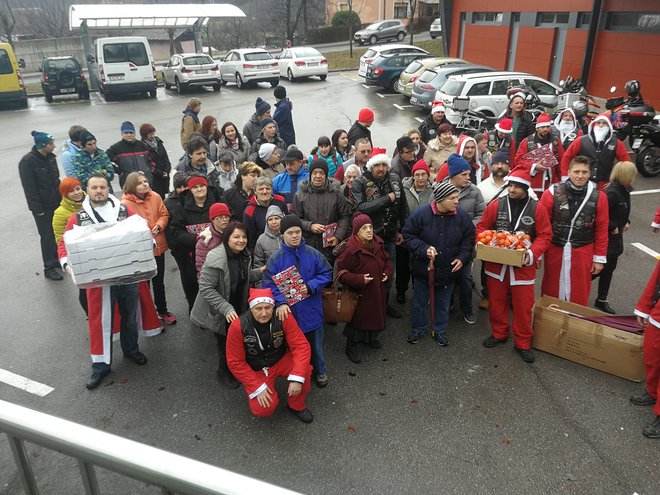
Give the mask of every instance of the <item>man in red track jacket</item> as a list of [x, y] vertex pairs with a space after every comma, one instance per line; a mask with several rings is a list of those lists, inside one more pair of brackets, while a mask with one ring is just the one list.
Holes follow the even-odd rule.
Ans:
[[508, 176], [508, 195], [493, 201], [489, 204], [477, 226], [476, 235], [488, 229], [513, 232], [523, 231], [530, 236], [531, 244], [526, 250], [523, 267], [514, 267], [485, 261], [485, 272], [488, 277], [488, 291], [490, 302], [489, 318], [493, 334], [482, 343], [489, 349], [507, 341], [509, 334], [509, 323], [511, 307], [513, 311], [513, 321], [511, 326], [514, 336], [514, 347], [524, 361], [531, 363], [535, 358], [531, 349], [532, 327], [532, 310], [534, 303], [534, 286], [536, 275], [536, 260], [548, 249], [552, 236], [552, 231], [546, 210], [529, 197], [528, 191], [531, 185], [531, 178], [525, 170], [516, 170]]
[[658, 262], [654, 271], [650, 278], [646, 287], [636, 306], [635, 311], [640, 326], [644, 329], [643, 352], [646, 375], [646, 390], [639, 394], [633, 395], [629, 400], [636, 405], [654, 405], [653, 411], [656, 416], [653, 422], [643, 429], [643, 434], [650, 438], [660, 438], [660, 404], [657, 400], [660, 395], [660, 262]]
[[266, 417], [272, 415], [280, 402], [275, 389], [275, 382], [278, 377], [286, 377], [289, 383], [288, 390], [288, 410], [305, 423], [313, 422], [313, 415], [306, 405], [305, 400], [310, 391], [312, 368], [310, 364], [311, 350], [308, 342], [291, 313], [281, 321], [275, 317], [274, 309], [275, 301], [270, 289], [250, 289], [249, 310], [233, 321], [228, 329], [226, 354], [229, 369], [245, 388], [252, 413], [257, 416]]
[[543, 194], [540, 203], [548, 212], [552, 226], [552, 241], [545, 255], [545, 267], [542, 285], [542, 293], [564, 300], [587, 306], [591, 284], [591, 276], [600, 273], [606, 260], [608, 242], [609, 212], [607, 196], [596, 188], [595, 184], [589, 180], [591, 173], [591, 166], [589, 158], [578, 156], [571, 163], [568, 173], [568, 180], [554, 185]]

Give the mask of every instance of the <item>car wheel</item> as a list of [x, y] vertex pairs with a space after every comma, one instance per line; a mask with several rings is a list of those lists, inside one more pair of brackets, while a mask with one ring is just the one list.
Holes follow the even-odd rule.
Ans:
[[219, 83], [212, 85], [214, 91], [217, 92], [219, 92], [221, 89], [221, 84]]
[[227, 81], [223, 79], [221, 82], [222, 85], [225, 86], [227, 85]]
[[271, 80], [270, 83], [271, 87], [277, 87], [279, 84], [279, 79], [273, 79], [275, 80]]
[[151, 98], [156, 98], [157, 96], [157, 89], [152, 89], [154, 90], [150, 90], [148, 93]]
[[45, 93], [44, 95], [46, 100], [48, 103], [52, 103], [53, 102], [53, 98], [52, 94], [49, 93]]
[[290, 68], [288, 69], [287, 70], [287, 77], [290, 82], [294, 82], [295, 81], [295, 77], [294, 77], [292, 72]]
[[369, 39], [369, 43], [372, 45], [376, 44], [378, 40], [377, 36], [376, 35], [372, 35]]
[[403, 32], [399, 32], [396, 37], [399, 42], [403, 41], [405, 37], [405, 33]]
[[175, 78], [175, 82], [176, 88], [178, 94], [183, 94], [184, 92], [184, 88], [183, 86], [178, 79], [179, 78]]
[[327, 79], [327, 75], [320, 75], [319, 77], [321, 81], [325, 81]]
[[390, 88], [393, 92], [398, 93], [399, 83], [399, 79], [394, 77], [390, 84]]
[[245, 84], [242, 79], [239, 73], [237, 72], [235, 75], [236, 85], [238, 89], [243, 89], [245, 86]]

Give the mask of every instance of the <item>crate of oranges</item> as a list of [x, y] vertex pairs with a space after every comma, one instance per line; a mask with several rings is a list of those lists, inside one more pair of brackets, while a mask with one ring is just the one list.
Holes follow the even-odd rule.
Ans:
[[486, 261], [519, 267], [523, 265], [524, 253], [531, 245], [531, 239], [529, 235], [523, 232], [514, 232], [489, 230], [485, 230], [477, 236], [477, 241], [476, 258]]

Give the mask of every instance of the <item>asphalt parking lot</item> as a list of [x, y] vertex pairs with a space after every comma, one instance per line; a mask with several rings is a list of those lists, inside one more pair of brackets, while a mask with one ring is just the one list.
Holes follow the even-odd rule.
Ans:
[[[230, 85], [219, 94], [203, 90], [182, 96], [159, 87], [157, 100], [136, 97], [107, 103], [96, 93], [89, 102], [58, 100], [51, 106], [42, 98], [31, 98], [28, 110], [0, 109], [3, 124], [0, 145], [5, 169], [0, 181], [5, 200], [0, 217], [4, 245], [0, 337], [0, 367], [55, 389], [43, 398], [0, 382], [0, 398], [305, 493], [323, 494], [442, 493], [469, 494], [592, 494], [651, 495], [660, 492], [657, 476], [660, 443], [643, 437], [640, 430], [653, 418], [650, 409], [633, 407], [626, 399], [642, 386], [541, 352], [532, 366], [522, 362], [509, 345], [487, 350], [480, 343], [489, 333], [487, 313], [477, 311], [477, 325], [467, 325], [458, 314], [452, 316], [449, 331], [450, 346], [440, 349], [428, 337], [415, 347], [406, 343], [409, 307], [403, 320], [389, 320], [380, 351], [365, 348], [362, 364], [351, 364], [344, 354], [341, 326], [326, 328], [326, 352], [330, 385], [323, 390], [314, 387], [308, 401], [316, 421], [304, 426], [281, 407], [271, 419], [251, 418], [243, 390], [225, 390], [215, 379], [215, 349], [212, 335], [192, 328], [185, 315], [187, 309], [173, 259], [168, 256], [166, 283], [169, 307], [180, 321], [161, 335], [140, 342], [150, 364], [137, 368], [117, 355], [107, 385], [89, 393], [83, 386], [90, 372], [86, 323], [77, 301], [77, 292], [70, 281], [50, 282], [42, 276], [37, 233], [18, 181], [17, 163], [32, 145], [30, 130], [52, 132], [60, 150], [71, 124], [84, 124], [96, 137], [102, 149], [120, 139], [120, 122], [153, 123], [174, 161], [182, 154], [179, 139], [181, 113], [189, 96], [202, 98], [201, 116], [214, 115], [220, 124], [231, 120], [241, 128], [253, 112], [258, 95], [274, 104], [271, 88], [266, 85], [241, 91]], [[375, 143], [392, 153], [396, 138], [426, 116], [407, 105], [404, 97], [362, 85], [357, 73], [331, 73], [326, 81], [282, 82], [291, 100], [299, 145], [308, 153], [320, 135], [331, 135], [336, 128], [348, 129], [362, 106], [373, 108], [376, 118], [372, 131]], [[637, 180], [631, 223], [609, 301], [621, 313], [631, 312], [655, 264], [655, 259], [632, 242], [660, 252], [660, 234], [652, 234], [649, 225], [660, 200], [660, 177]], [[32, 446], [29, 453], [42, 493], [66, 494], [83, 493], [75, 460]], [[23, 494], [5, 436], [0, 437], [0, 495]], [[104, 493], [157, 493], [154, 489], [100, 470], [99, 479]]]

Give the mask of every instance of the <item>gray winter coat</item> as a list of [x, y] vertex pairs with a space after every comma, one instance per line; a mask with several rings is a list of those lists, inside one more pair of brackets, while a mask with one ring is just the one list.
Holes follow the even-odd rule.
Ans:
[[[459, 208], [463, 210], [470, 215], [475, 225], [478, 223], [482, 216], [486, 205], [482, 194], [478, 187], [474, 183], [470, 183], [467, 187], [459, 191], [458, 201], [459, 199]], [[448, 177], [445, 181], [449, 181]]]
[[[232, 156], [237, 166], [239, 166], [245, 161], [247, 161], [250, 150], [251, 144], [245, 136], [241, 136], [241, 143], [242, 149], [233, 150], [223, 135], [215, 147], [216, 154], [214, 160], [217, 160], [217, 156], [226, 153]], [[214, 143], [210, 144], [213, 148]]]
[[[251, 117], [249, 121], [244, 126], [242, 135], [248, 140], [250, 144], [253, 144], [256, 139], [261, 135], [261, 130], [262, 130], [260, 121], [258, 120], [256, 111]], [[275, 124], [279, 134], [279, 128], [276, 122]]]
[[[209, 252], [200, 273], [199, 280], [199, 292], [190, 315], [191, 322], [201, 327], [222, 334], [226, 334], [227, 328], [226, 316], [235, 309], [229, 302], [230, 292], [230, 276], [228, 260], [225, 246], [221, 244]], [[248, 263], [249, 282], [246, 286], [245, 300], [247, 300], [250, 285], [261, 279], [261, 272]]]
[[338, 223], [337, 230], [335, 236], [340, 242], [351, 235], [351, 209], [341, 191], [339, 182], [333, 179], [326, 180], [326, 185], [324, 191], [314, 191], [308, 178], [300, 183], [299, 189], [293, 199], [292, 211], [301, 219], [303, 227], [303, 235], [308, 245], [322, 252], [326, 257], [330, 256], [332, 248], [323, 248], [322, 234], [314, 234], [310, 231], [312, 223], [327, 224]]
[[273, 233], [267, 226], [265, 231], [260, 235], [254, 249], [254, 268], [260, 268], [265, 265], [272, 254], [280, 248], [282, 244], [282, 235]]
[[431, 201], [432, 193], [431, 182], [428, 180], [428, 187], [419, 193], [415, 189], [413, 185], [414, 183], [413, 177], [408, 177], [402, 180], [402, 184], [404, 191], [408, 207], [408, 214], [411, 215], [420, 206], [428, 203]]

